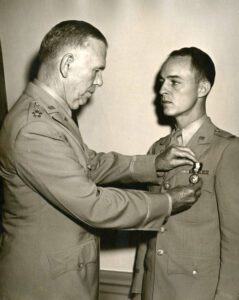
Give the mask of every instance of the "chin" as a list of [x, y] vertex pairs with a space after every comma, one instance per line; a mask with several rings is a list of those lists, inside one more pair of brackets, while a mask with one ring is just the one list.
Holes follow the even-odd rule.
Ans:
[[165, 109], [163, 111], [164, 115], [169, 117], [173, 117], [177, 114], [175, 112]]
[[86, 99], [80, 99], [78, 103], [79, 105], [77, 106], [82, 106], [86, 104], [88, 102], [88, 98]]

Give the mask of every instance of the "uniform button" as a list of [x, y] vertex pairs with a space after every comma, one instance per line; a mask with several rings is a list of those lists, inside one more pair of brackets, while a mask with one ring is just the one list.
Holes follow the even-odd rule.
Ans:
[[166, 229], [164, 228], [166, 227], [161, 226], [160, 228], [160, 232], [163, 233], [164, 233]]
[[198, 271], [197, 270], [193, 270], [192, 273], [192, 275], [196, 276], [198, 273]]
[[164, 254], [164, 250], [160, 249], [159, 249], [156, 251], [158, 256], [162, 256]]
[[136, 268], [135, 271], [135, 273], [140, 273], [140, 269]]
[[93, 167], [89, 164], [88, 163], [87, 167], [90, 171], [92, 168]]
[[172, 186], [170, 184], [167, 180], [164, 184], [164, 188], [167, 190]]
[[79, 267], [81, 270], [84, 266], [84, 263], [79, 263]]

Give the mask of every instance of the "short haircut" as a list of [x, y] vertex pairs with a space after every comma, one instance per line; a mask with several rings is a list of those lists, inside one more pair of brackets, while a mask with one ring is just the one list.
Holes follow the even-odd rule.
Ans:
[[191, 63], [193, 68], [198, 72], [199, 78], [200, 79], [205, 79], [209, 81], [212, 87], [214, 83], [216, 73], [215, 66], [212, 60], [208, 54], [199, 49], [195, 47], [185, 47], [174, 51], [169, 54], [168, 58], [172, 57], [183, 56], [187, 56], [191, 57]]
[[70, 46], [74, 47], [81, 46], [86, 42], [89, 37], [95, 38], [103, 42], [107, 48], [108, 44], [104, 35], [96, 28], [92, 25], [86, 22], [77, 20], [68, 20], [59, 23], [52, 28], [45, 36], [42, 41], [39, 52], [39, 58], [40, 62], [44, 62], [55, 58], [61, 49], [66, 46]]

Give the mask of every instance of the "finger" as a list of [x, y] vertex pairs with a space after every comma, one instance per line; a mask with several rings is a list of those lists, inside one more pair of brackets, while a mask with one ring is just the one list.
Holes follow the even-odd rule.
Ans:
[[194, 157], [196, 157], [195, 153], [189, 148], [184, 146], [180, 146], [178, 145], [171, 148], [174, 149], [175, 149], [177, 153], [179, 153], [180, 156], [180, 152], [183, 154], [187, 153], [188, 154]]
[[176, 153], [175, 151], [175, 157], [178, 159], [184, 159], [191, 160], [193, 162], [198, 162], [198, 161], [195, 155], [188, 151], [185, 151], [180, 149], [180, 151], [179, 149]]
[[193, 165], [193, 161], [192, 159], [184, 158], [179, 158], [175, 159], [171, 161], [171, 165], [174, 167], [186, 165]]

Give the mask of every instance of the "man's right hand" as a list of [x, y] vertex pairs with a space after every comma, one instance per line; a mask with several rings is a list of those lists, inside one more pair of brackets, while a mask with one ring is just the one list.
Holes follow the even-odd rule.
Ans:
[[166, 192], [171, 196], [172, 200], [172, 213], [170, 214], [176, 214], [183, 211], [188, 209], [197, 201], [201, 194], [202, 180], [200, 179], [196, 184], [192, 184], [185, 186], [179, 186], [172, 189]]
[[194, 162], [198, 162], [198, 161], [195, 155], [192, 151], [192, 150], [188, 148], [183, 146], [171, 145], [165, 150], [156, 157], [155, 164], [157, 172], [162, 172], [167, 171], [179, 166], [186, 165], [193, 165]]

